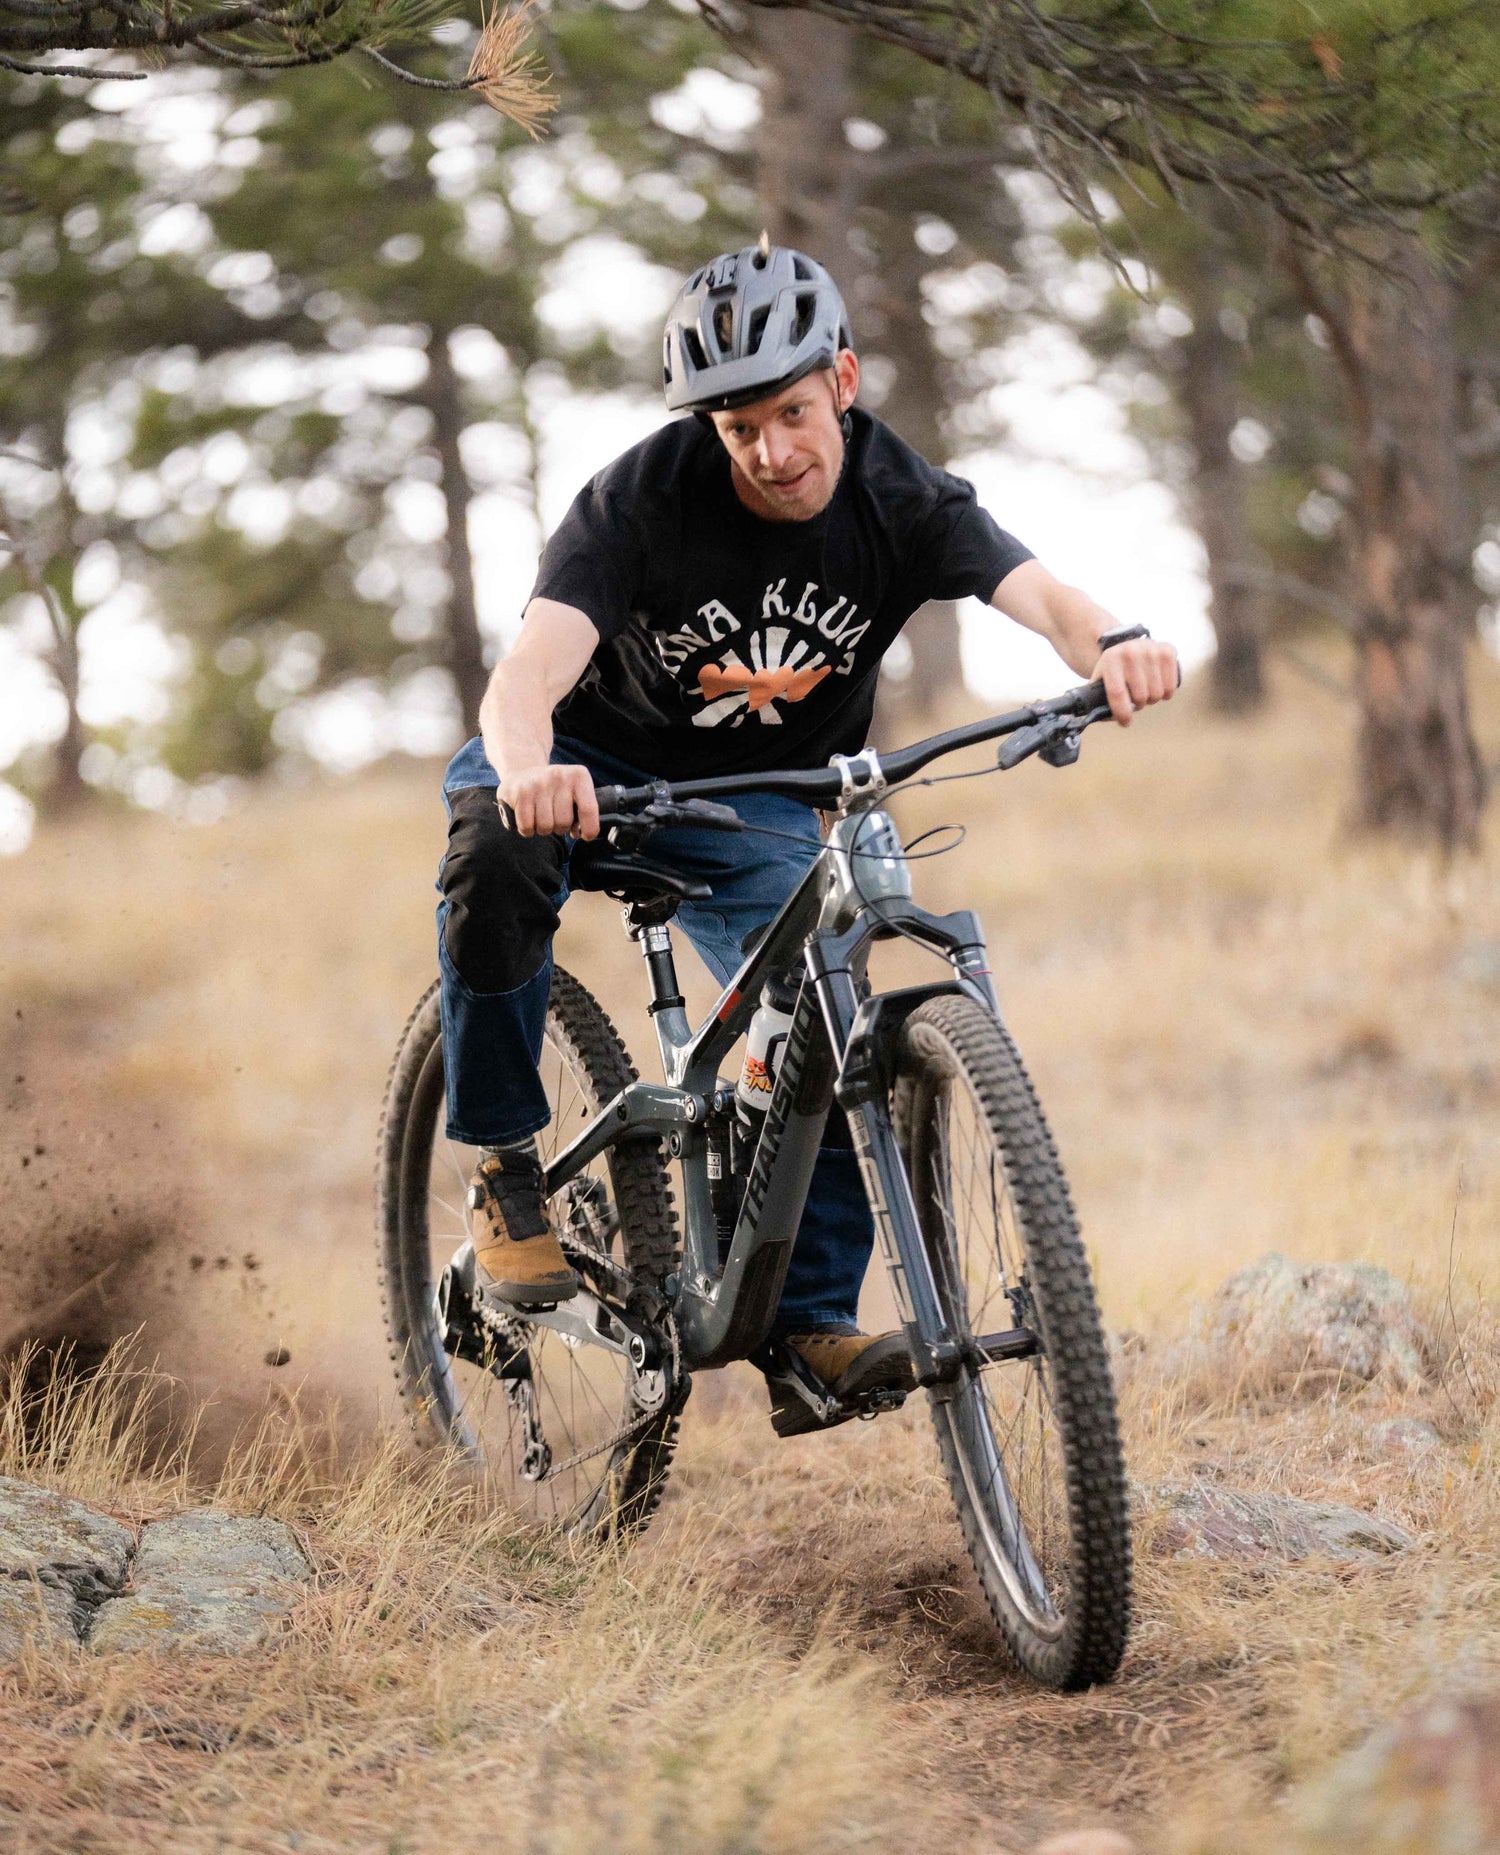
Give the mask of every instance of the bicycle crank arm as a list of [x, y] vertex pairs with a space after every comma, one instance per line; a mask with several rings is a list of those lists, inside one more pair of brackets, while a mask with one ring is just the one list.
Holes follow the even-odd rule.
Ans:
[[492, 1366], [496, 1339], [515, 1350], [515, 1360], [505, 1361], [497, 1375], [505, 1379], [531, 1376], [523, 1341], [516, 1349], [515, 1325], [543, 1326], [557, 1331], [567, 1343], [601, 1346], [627, 1359], [639, 1371], [655, 1370], [661, 1364], [659, 1344], [655, 1335], [628, 1315], [599, 1300], [592, 1292], [581, 1288], [570, 1300], [539, 1309], [511, 1310], [487, 1301], [478, 1290], [472, 1243], [466, 1240], [456, 1251], [440, 1277], [433, 1297], [446, 1351], [477, 1364]]
[[600, 1346], [627, 1359], [638, 1370], [654, 1370], [660, 1363], [659, 1346], [655, 1335], [627, 1315], [599, 1300], [592, 1292], [581, 1288], [572, 1298], [549, 1307], [519, 1311], [513, 1317], [533, 1326], [545, 1327], [558, 1332], [566, 1344]]

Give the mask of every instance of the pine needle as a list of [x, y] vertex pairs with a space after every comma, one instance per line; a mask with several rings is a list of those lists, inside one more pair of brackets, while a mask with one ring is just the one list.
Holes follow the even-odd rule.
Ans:
[[550, 74], [543, 58], [530, 46], [531, 6], [527, 4], [482, 13], [482, 30], [467, 73], [467, 84], [499, 113], [517, 124], [536, 140], [558, 101], [550, 86]]

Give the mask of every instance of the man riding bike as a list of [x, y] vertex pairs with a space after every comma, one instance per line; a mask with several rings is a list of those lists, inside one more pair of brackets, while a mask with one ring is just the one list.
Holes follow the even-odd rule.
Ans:
[[[1061, 583], [978, 505], [972, 486], [928, 463], [855, 402], [860, 373], [841, 293], [821, 264], [763, 240], [696, 271], [668, 314], [663, 386], [672, 421], [599, 472], [582, 490], [546, 546], [516, 645], [495, 670], [481, 708], [481, 731], [450, 762], [444, 784], [451, 829], [440, 876], [441, 1005], [449, 1138], [483, 1149], [467, 1198], [478, 1280], [488, 1301], [516, 1313], [571, 1298], [579, 1284], [547, 1222], [534, 1137], [550, 1118], [537, 1066], [551, 981], [551, 955], [573, 842], [599, 834], [595, 782], [628, 786], [770, 768], [816, 767], [864, 748], [880, 662], [913, 612], [928, 600], [976, 596], [1049, 640], [1076, 674], [1104, 682], [1117, 721], [1173, 694], [1179, 677], [1173, 647], [1144, 637], [1110, 644], [1117, 622], [1085, 593]], [[771, 1338], [793, 1349], [839, 1398], [912, 1384], [903, 1336], [861, 1334], [856, 1311], [874, 1235], [844, 1117], [835, 1107], [812, 1180]], [[819, 848], [818, 814], [793, 799], [757, 793], [733, 801], [752, 830], [737, 836], [678, 826], [653, 837], [652, 859], [711, 886], [711, 900], [681, 905], [680, 924], [721, 984], [795, 887]]]

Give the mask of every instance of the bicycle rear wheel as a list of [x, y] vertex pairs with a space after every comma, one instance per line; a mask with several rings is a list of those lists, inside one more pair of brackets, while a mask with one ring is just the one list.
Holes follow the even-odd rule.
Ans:
[[[388, 1337], [399, 1389], [421, 1442], [455, 1447], [480, 1469], [500, 1499], [526, 1520], [602, 1537], [643, 1526], [659, 1502], [677, 1435], [679, 1398], [663, 1396], [663, 1374], [640, 1372], [623, 1356], [516, 1317], [506, 1322], [504, 1341], [474, 1360], [446, 1350], [453, 1335], [436, 1298], [442, 1271], [467, 1237], [463, 1204], [478, 1151], [448, 1139], [437, 985], [418, 1004], [403, 1034], [389, 1079], [378, 1159], [379, 1261]], [[675, 1220], [659, 1140], [639, 1140], [614, 1146], [551, 1199], [548, 1215], [570, 1260], [591, 1290], [655, 1324], [670, 1351], [671, 1334], [658, 1289], [676, 1262]], [[559, 968], [554, 973], [540, 1069], [553, 1117], [537, 1141], [544, 1164], [637, 1073], [607, 1015], [582, 985]]]
[[1018, 1053], [1002, 1025], [971, 1000], [947, 995], [919, 1007], [905, 1026], [894, 1094], [894, 1120], [947, 1321], [958, 1336], [970, 1341], [1028, 1329], [1039, 1342], [1029, 1356], [994, 1359], [966, 1371], [954, 1395], [931, 1401], [940, 1450], [972, 1560], [998, 1627], [1021, 1668], [1050, 1687], [1073, 1690], [1112, 1678], [1123, 1654], [1129, 1627], [1131, 1552], [1123, 1458], [1109, 1364], [1090, 1272], [1056, 1151]]

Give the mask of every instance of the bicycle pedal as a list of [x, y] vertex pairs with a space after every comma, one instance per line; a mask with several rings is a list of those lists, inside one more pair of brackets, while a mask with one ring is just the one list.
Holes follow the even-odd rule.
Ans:
[[858, 1413], [832, 1399], [824, 1401], [821, 1415], [799, 1392], [782, 1389], [773, 1384], [771, 1388], [771, 1422], [774, 1433], [779, 1437], [786, 1438], [833, 1428], [851, 1420]]
[[867, 1393], [855, 1400], [855, 1414], [861, 1421], [871, 1421], [879, 1416], [901, 1408], [909, 1394], [904, 1389], [880, 1388]]

